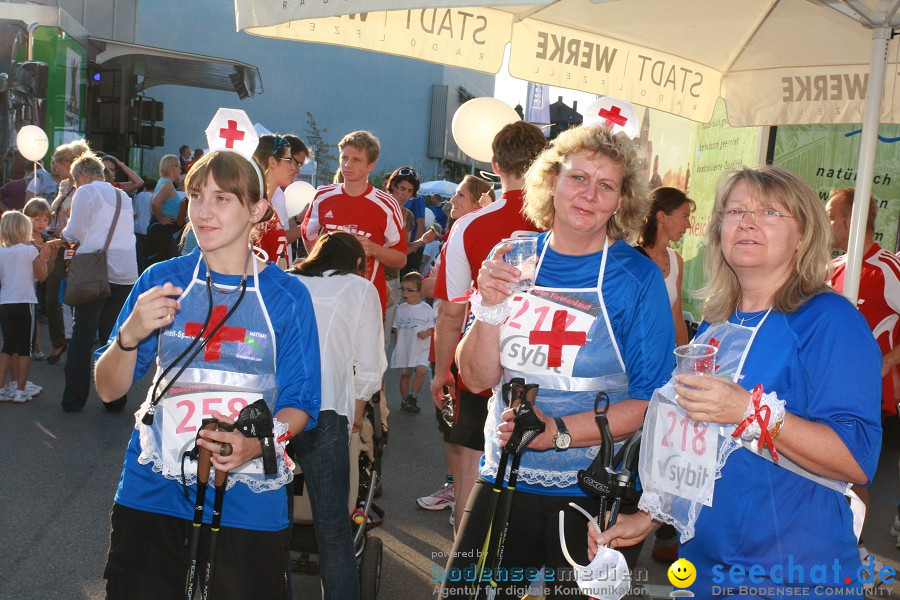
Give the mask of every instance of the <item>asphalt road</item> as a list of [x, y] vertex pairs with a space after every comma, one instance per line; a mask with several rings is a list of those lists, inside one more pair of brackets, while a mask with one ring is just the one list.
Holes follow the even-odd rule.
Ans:
[[[52, 366], [36, 361], [30, 379], [45, 387], [42, 394], [26, 405], [0, 404], [0, 566], [0, 599], [93, 600], [104, 598], [103, 570], [108, 543], [108, 517], [133, 423], [132, 412], [145, 396], [149, 377], [136, 385], [125, 413], [118, 415], [107, 414], [94, 394], [82, 413], [64, 413], [58, 404], [63, 388], [63, 363]], [[435, 490], [443, 481], [443, 455], [439, 436], [428, 408], [416, 416], [400, 411], [395, 374], [388, 377], [391, 432], [384, 459], [384, 495], [377, 502], [386, 512], [384, 525], [373, 532], [384, 541], [383, 573], [380, 599], [432, 598], [436, 585], [432, 579], [433, 566], [445, 563], [438, 553], [450, 551], [452, 543], [449, 511], [431, 512], [417, 508], [415, 498]], [[866, 544], [886, 563], [900, 569], [900, 552], [887, 532], [900, 499], [897, 449], [885, 448], [871, 493], [870, 514], [865, 532]], [[646, 550], [637, 567], [646, 570], [650, 595], [666, 597], [670, 590], [664, 573], [667, 566], [652, 562]], [[317, 598], [318, 580], [311, 574], [294, 574], [295, 598]], [[900, 585], [895, 584], [883, 593], [900, 594]]]

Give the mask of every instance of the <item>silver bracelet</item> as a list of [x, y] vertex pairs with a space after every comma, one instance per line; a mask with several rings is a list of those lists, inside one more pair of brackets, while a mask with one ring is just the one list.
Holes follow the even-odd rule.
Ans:
[[504, 323], [511, 313], [512, 307], [508, 297], [502, 303], [487, 307], [482, 304], [482, 296], [477, 290], [469, 299], [472, 313], [476, 319], [488, 325], [497, 326]]

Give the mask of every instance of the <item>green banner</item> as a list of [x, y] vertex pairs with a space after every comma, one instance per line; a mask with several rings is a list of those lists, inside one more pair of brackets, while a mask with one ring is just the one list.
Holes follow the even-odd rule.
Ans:
[[49, 140], [49, 153], [58, 145], [83, 137], [86, 129], [86, 89], [87, 53], [85, 48], [69, 35], [55, 27], [43, 27], [36, 28], [33, 56], [36, 61], [46, 62], [49, 67], [48, 98], [45, 104], [45, 124], [44, 128]]
[[[786, 126], [778, 127], [774, 155], [774, 163], [796, 172], [816, 190], [823, 202], [827, 201], [831, 188], [854, 187], [856, 182], [861, 129], [860, 125], [815, 125], [811, 126]], [[876, 224], [875, 241], [888, 250], [897, 251], [898, 223], [900, 212], [900, 178], [894, 179], [900, 172], [900, 125], [881, 125], [876, 150], [876, 158], [873, 178], [872, 195], [878, 200], [879, 208]]]
[[691, 227], [674, 247], [681, 254], [685, 264], [682, 289], [683, 293], [683, 308], [699, 320], [702, 301], [691, 294], [705, 283], [702, 261], [702, 253], [717, 185], [723, 174], [733, 167], [757, 164], [759, 127], [737, 128], [728, 126], [723, 101], [719, 99], [713, 118], [709, 123], [701, 124], [663, 112], [650, 109], [644, 117], [644, 125], [638, 143], [647, 161], [650, 187], [669, 186], [684, 190], [696, 203], [697, 207], [691, 218]]

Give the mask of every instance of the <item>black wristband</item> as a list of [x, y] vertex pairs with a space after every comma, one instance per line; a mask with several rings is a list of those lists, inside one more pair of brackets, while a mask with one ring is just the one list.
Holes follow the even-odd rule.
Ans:
[[134, 346], [128, 347], [124, 346], [120, 339], [121, 331], [121, 327], [117, 332], [115, 340], [118, 347], [122, 350], [126, 352], [130, 352], [134, 351], [139, 347], [139, 343]]

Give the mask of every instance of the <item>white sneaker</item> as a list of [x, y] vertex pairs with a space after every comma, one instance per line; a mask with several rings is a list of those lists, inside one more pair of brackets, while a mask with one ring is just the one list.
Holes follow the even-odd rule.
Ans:
[[[871, 591], [877, 586], [883, 583], [881, 579], [878, 575], [884, 566], [883, 562], [879, 561], [872, 553], [868, 551], [866, 547], [861, 545], [858, 549], [862, 564], [862, 568], [860, 572], [860, 577], [867, 582], [863, 586], [864, 590]], [[870, 566], [872, 571], [870, 573]]]
[[10, 400], [14, 403], [24, 403], [29, 401], [33, 398], [24, 390], [16, 390], [14, 394]]
[[453, 483], [445, 483], [444, 486], [430, 495], [418, 498], [416, 503], [422, 508], [428, 510], [442, 510], [446, 508], [452, 508], [455, 504], [455, 492]]
[[[26, 381], [25, 391], [31, 396], [35, 396], [40, 394], [43, 390], [42, 386], [37, 385], [30, 381]], [[18, 384], [16, 381], [11, 381], [8, 386], [8, 390], [11, 392], [16, 392]]]
[[449, 518], [449, 523], [451, 526], [455, 525], [455, 521], [454, 517], [453, 510], [451, 510]]
[[0, 402], [10, 402], [13, 398], [14, 392], [11, 393], [8, 388], [4, 386], [4, 387], [0, 388]]

